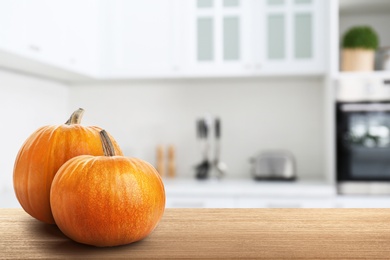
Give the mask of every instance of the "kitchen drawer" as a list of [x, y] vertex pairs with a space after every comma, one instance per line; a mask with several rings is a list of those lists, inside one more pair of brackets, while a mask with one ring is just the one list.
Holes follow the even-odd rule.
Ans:
[[325, 199], [295, 198], [240, 198], [238, 201], [238, 207], [241, 208], [329, 208], [333, 207], [332, 199], [323, 198]]
[[335, 207], [338, 208], [390, 208], [390, 196], [386, 195], [380, 196], [357, 196], [359, 195], [353, 196], [341, 195], [336, 198], [335, 203]]
[[233, 197], [209, 197], [201, 196], [203, 197], [179, 196], [167, 196], [166, 201], [166, 208], [233, 208], [237, 207], [237, 200]]

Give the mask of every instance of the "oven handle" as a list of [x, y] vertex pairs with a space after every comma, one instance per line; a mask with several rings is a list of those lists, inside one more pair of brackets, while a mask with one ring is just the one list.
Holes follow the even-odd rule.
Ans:
[[385, 112], [386, 111], [390, 111], [390, 104], [375, 103], [373, 104], [358, 104], [354, 103], [356, 104], [343, 104], [341, 107], [341, 111], [346, 112], [356, 112], [360, 111], [365, 112], [376, 111], [381, 112], [381, 111]]

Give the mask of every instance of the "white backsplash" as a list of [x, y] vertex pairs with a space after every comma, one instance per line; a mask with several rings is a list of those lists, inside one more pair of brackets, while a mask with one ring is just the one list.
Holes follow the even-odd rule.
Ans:
[[[298, 178], [303, 179], [326, 179], [324, 168], [324, 156], [323, 81], [318, 78], [294, 78], [210, 79], [110, 82], [95, 84], [82, 84], [71, 86], [57, 82], [0, 70], [0, 77], [2, 84], [0, 91], [1, 116], [3, 123], [1, 130], [3, 141], [0, 157], [3, 159], [0, 165], [0, 193], [14, 197], [12, 179], [14, 160], [19, 149], [28, 136], [39, 127], [44, 125], [64, 123], [71, 113], [80, 106], [86, 109], [83, 119], [83, 125], [97, 125], [109, 131], [120, 144], [126, 155], [141, 158], [155, 164], [155, 146], [159, 144], [167, 145], [172, 144], [176, 146], [177, 160], [177, 176], [184, 178], [194, 178], [193, 166], [201, 161], [201, 157], [196, 135], [195, 120], [207, 112], [220, 117], [222, 121], [222, 153], [221, 158], [229, 167], [228, 178], [250, 178], [249, 157], [263, 149], [288, 149], [296, 156], [298, 164]], [[12, 197], [15, 204], [16, 199]]]
[[229, 167], [228, 177], [239, 178], [250, 178], [249, 158], [260, 150], [267, 149], [288, 149], [297, 157], [298, 179], [326, 179], [324, 171], [324, 127], [323, 82], [318, 78], [240, 78], [229, 79], [153, 80], [75, 85], [70, 88], [70, 108], [82, 107], [87, 110], [82, 121], [86, 125], [97, 125], [104, 128], [116, 138], [126, 155], [144, 159], [155, 164], [155, 149], [158, 144], [168, 145], [172, 144], [176, 146], [177, 160], [177, 173], [179, 177], [194, 177], [193, 166], [200, 162], [201, 156], [196, 137], [195, 120], [206, 113], [219, 116], [222, 122], [222, 153], [221, 158]]
[[0, 153], [0, 158], [2, 158], [0, 165], [0, 195], [3, 192], [13, 192], [13, 168], [16, 156], [20, 148], [26, 139], [36, 130], [41, 126], [53, 124], [60, 124], [65, 122], [69, 116], [68, 102], [69, 100], [69, 89], [65, 84], [6, 71], [0, 70], [0, 80], [1, 84], [0, 89], [0, 117], [2, 121], [0, 132], [2, 139]]

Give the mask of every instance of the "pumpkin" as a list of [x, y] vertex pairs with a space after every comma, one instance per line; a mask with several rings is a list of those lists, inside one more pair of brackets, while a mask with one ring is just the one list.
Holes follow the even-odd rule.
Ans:
[[[94, 126], [87, 127], [79, 125], [84, 111], [80, 108], [74, 112], [65, 124], [44, 126], [35, 131], [24, 143], [18, 153], [15, 162], [13, 176], [14, 191], [19, 202], [25, 211], [35, 218], [46, 223], [54, 224], [54, 219], [51, 212], [50, 203], [50, 190], [53, 179], [58, 169], [68, 160], [76, 156], [85, 154], [94, 155], [103, 155], [99, 133], [101, 128]], [[115, 149], [118, 154], [122, 153], [119, 147], [113, 139]]]
[[70, 238], [80, 243], [101, 247], [124, 245], [143, 239], [155, 229], [162, 217], [165, 207], [165, 192], [163, 183], [156, 169], [147, 162], [140, 159], [116, 156], [105, 130], [101, 132], [105, 156], [96, 156], [84, 155], [73, 158], [66, 162], [58, 171], [53, 181], [50, 196], [51, 207], [56, 224], [63, 233]]

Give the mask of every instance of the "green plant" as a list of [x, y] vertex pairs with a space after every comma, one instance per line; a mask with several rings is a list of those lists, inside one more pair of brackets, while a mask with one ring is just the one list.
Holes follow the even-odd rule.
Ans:
[[367, 26], [355, 26], [357, 27], [353, 27], [346, 32], [343, 37], [343, 41], [342, 44], [343, 48], [356, 48], [373, 49], [373, 50], [377, 49], [379, 42], [379, 40], [377, 34], [371, 27]]

